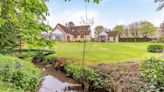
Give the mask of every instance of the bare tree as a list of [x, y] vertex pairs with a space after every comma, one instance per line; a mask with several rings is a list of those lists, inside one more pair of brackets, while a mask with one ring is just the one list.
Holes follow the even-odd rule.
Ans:
[[137, 42], [137, 38], [138, 38], [140, 33], [139, 32], [139, 24], [140, 23], [136, 22], [129, 25], [130, 32], [133, 37], [135, 42]]
[[124, 29], [122, 33], [126, 38], [128, 40], [126, 40], [128, 43], [129, 35], [129, 27], [127, 26], [126, 28], [124, 25]]

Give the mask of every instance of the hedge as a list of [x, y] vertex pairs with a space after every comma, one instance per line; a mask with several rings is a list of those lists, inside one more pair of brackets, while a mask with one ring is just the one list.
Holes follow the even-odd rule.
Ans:
[[[119, 42], [135, 42], [135, 38], [119, 38]], [[151, 38], [147, 38], [146, 41], [145, 40], [145, 38], [137, 38], [136, 41], [137, 42], [149, 42], [153, 40]]]
[[158, 53], [163, 51], [163, 46], [161, 45], [150, 45], [147, 47], [147, 51], [150, 52], [154, 53]]

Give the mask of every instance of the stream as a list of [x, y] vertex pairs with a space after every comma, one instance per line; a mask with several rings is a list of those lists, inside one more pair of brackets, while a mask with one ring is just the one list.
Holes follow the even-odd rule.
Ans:
[[51, 67], [45, 68], [41, 65], [36, 65], [44, 71], [44, 77], [40, 87], [38, 91], [39, 92], [83, 92], [81, 84], [78, 83], [74, 80], [72, 78], [66, 77], [65, 73], [61, 72], [58, 71]]

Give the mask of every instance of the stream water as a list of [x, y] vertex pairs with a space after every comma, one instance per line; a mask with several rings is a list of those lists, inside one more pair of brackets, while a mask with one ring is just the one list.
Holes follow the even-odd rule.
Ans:
[[[82, 89], [82, 88], [69, 89], [69, 87], [73, 87], [73, 85], [81, 85], [77, 83], [77, 82], [70, 78], [66, 77], [64, 73], [54, 70], [56, 69], [50, 68], [43, 68], [42, 66], [42, 70], [44, 71], [44, 75], [45, 75], [40, 88], [39, 88], [38, 92], [83, 92]], [[41, 69], [41, 66], [39, 66], [40, 67]]]

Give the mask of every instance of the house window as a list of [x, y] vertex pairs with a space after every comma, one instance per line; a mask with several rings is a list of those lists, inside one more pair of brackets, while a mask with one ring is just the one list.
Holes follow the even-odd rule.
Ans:
[[113, 39], [114, 43], [116, 39], [115, 38], [114, 36]]
[[74, 38], [77, 38], [77, 35], [74, 35]]
[[82, 38], [84, 38], [84, 35], [79, 36]]

